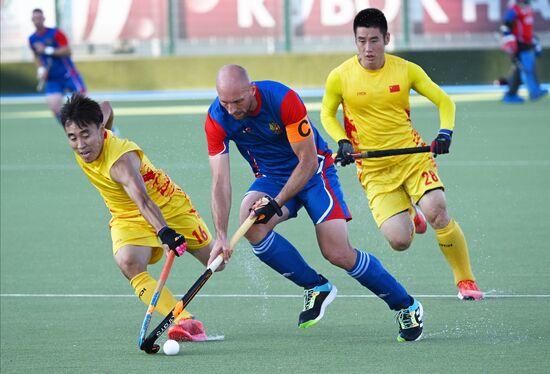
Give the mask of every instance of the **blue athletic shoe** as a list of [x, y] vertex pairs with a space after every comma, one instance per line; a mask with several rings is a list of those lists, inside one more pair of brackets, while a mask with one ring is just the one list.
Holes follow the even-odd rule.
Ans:
[[321, 284], [310, 289], [304, 289], [304, 308], [299, 317], [299, 322], [298, 326], [303, 329], [311, 327], [318, 323], [324, 315], [324, 312], [327, 306], [335, 299], [337, 292], [337, 288], [331, 284], [328, 280], [321, 275], [319, 275], [321, 279]]
[[530, 100], [533, 101], [537, 100], [547, 95], [548, 94], [548, 90], [546, 89], [541, 89], [533, 95], [530, 95]]
[[503, 103], [518, 104], [524, 103], [525, 101], [524, 99], [516, 94], [517, 95], [513, 95], [505, 94], [502, 100]]
[[412, 305], [399, 311], [396, 316], [396, 320], [399, 325], [399, 333], [397, 337], [397, 342], [416, 341], [421, 340], [423, 329], [423, 309], [422, 304], [415, 299]]

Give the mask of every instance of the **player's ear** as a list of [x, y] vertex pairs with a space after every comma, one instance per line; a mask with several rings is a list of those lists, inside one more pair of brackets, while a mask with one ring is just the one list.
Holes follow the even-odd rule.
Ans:
[[387, 45], [389, 44], [390, 40], [390, 34], [388, 31], [384, 37], [384, 44]]

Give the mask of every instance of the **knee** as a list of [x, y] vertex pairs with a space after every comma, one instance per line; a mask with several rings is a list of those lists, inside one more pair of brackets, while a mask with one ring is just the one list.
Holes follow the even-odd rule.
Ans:
[[343, 269], [348, 270], [354, 266], [355, 262], [355, 251], [353, 248], [349, 247], [350, 248], [332, 250], [326, 251], [322, 251], [323, 257], [333, 265]]
[[410, 246], [412, 241], [412, 236], [410, 237], [402, 237], [392, 238], [388, 240], [389, 244], [392, 248], [393, 249], [397, 251], [403, 251], [407, 250]]
[[141, 273], [147, 270], [147, 266], [142, 264], [141, 263], [130, 258], [124, 258], [117, 261], [119, 267], [122, 273], [128, 280], [132, 280], [136, 276]]
[[432, 228], [436, 230], [444, 228], [449, 224], [450, 218], [445, 208], [440, 208], [442, 209], [438, 209], [429, 217], [427, 217], [427, 219]]
[[257, 225], [253, 225], [248, 231], [245, 235], [245, 238], [253, 245], [258, 243], [262, 241], [267, 235], [271, 230], [266, 228], [265, 225], [259, 224]]

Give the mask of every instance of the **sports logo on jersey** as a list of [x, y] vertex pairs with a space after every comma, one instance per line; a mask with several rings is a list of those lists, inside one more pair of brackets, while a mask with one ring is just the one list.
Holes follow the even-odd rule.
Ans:
[[400, 90], [400, 85], [392, 85], [390, 86], [389, 87], [389, 92], [392, 93], [399, 92]]
[[275, 122], [270, 122], [269, 125], [270, 130], [274, 133], [278, 135], [280, 135], [282, 132], [282, 130], [279, 124]]

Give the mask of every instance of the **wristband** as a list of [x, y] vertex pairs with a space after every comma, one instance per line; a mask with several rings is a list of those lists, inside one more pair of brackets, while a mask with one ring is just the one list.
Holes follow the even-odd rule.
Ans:
[[55, 51], [55, 48], [51, 46], [46, 46], [44, 49], [44, 54], [49, 55], [53, 55]]
[[438, 132], [438, 135], [442, 135], [447, 138], [451, 139], [453, 132], [454, 131], [444, 128], [440, 128]]

